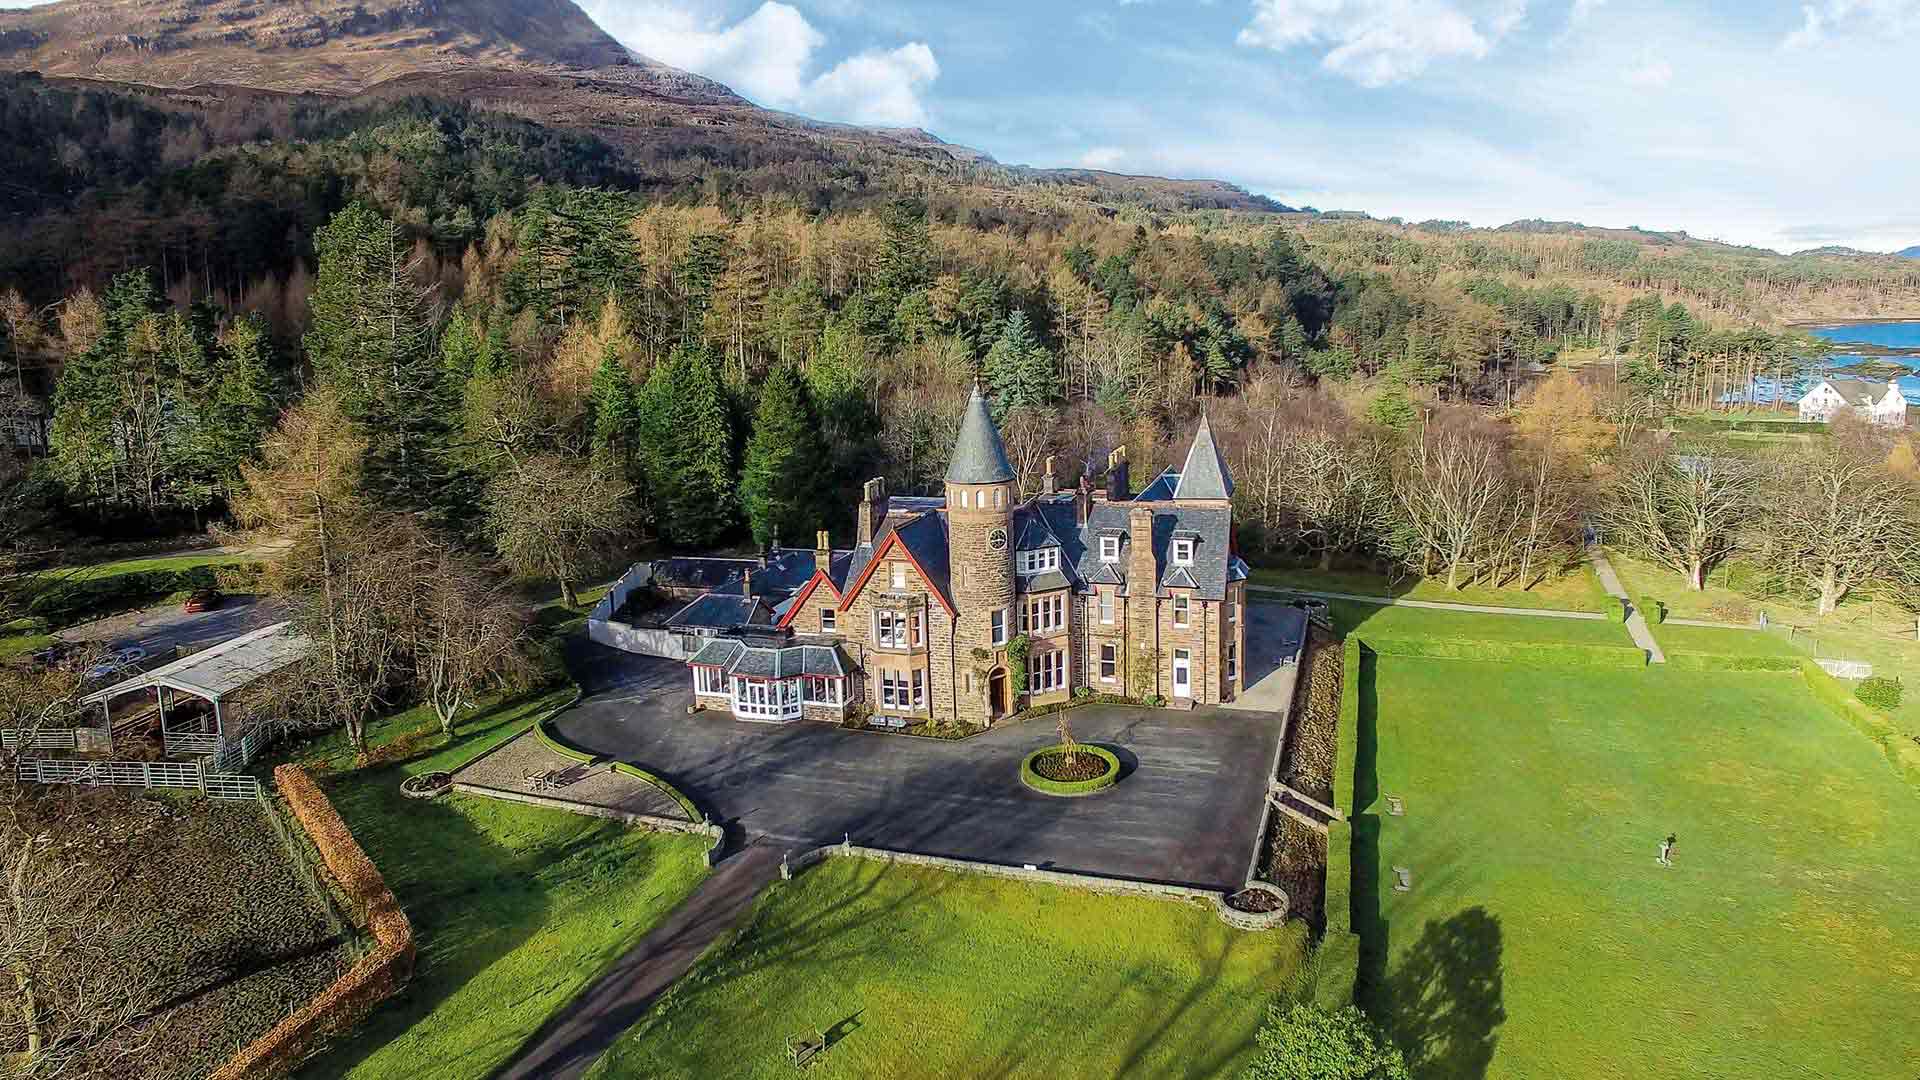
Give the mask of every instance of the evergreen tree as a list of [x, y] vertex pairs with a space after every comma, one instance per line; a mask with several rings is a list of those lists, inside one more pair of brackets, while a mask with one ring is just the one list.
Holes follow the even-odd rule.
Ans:
[[632, 448], [638, 408], [633, 384], [625, 364], [615, 349], [609, 349], [593, 375], [589, 390], [588, 403], [591, 440], [594, 453], [611, 455], [626, 470], [630, 471], [633, 459]]
[[819, 465], [824, 455], [818, 424], [799, 373], [790, 365], [775, 369], [762, 386], [745, 454], [741, 482], [741, 501], [756, 544], [766, 545], [777, 537], [804, 543], [819, 526], [821, 499]]
[[988, 352], [985, 363], [985, 377], [992, 390], [996, 419], [1002, 419], [1014, 408], [1046, 408], [1057, 398], [1059, 382], [1053, 356], [1035, 337], [1024, 312], [1016, 311], [1008, 318], [1000, 335]]
[[736, 495], [731, 420], [716, 362], [703, 346], [683, 344], [653, 371], [638, 401], [639, 452], [649, 495], [660, 534], [674, 544], [691, 547], [712, 545], [733, 526]]
[[444, 488], [443, 460], [450, 419], [446, 380], [431, 347], [432, 323], [426, 290], [417, 282], [405, 237], [397, 225], [358, 201], [339, 212], [315, 235], [319, 266], [310, 300], [311, 319], [305, 345], [322, 383], [337, 392], [343, 409], [367, 439], [366, 477], [373, 493], [406, 508], [435, 507]]

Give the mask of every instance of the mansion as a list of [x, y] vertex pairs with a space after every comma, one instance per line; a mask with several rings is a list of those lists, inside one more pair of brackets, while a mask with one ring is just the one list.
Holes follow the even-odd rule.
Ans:
[[1136, 494], [1130, 490], [1125, 448], [1111, 455], [1104, 484], [1096, 492], [1085, 475], [1069, 490], [1059, 489], [1050, 458], [1039, 494], [1023, 500], [987, 402], [976, 387], [963, 417], [941, 497], [890, 497], [881, 479], [864, 485], [853, 548], [832, 550], [823, 531], [814, 550], [776, 549], [760, 560], [666, 560], [656, 565], [655, 586], [688, 601], [666, 625], [703, 643], [689, 658], [696, 704], [755, 720], [838, 719], [863, 706], [880, 725], [958, 722], [980, 726], [1028, 707], [1066, 700], [1081, 688], [1179, 706], [1228, 702], [1241, 692], [1245, 647], [1247, 565], [1233, 551], [1230, 472], [1203, 417], [1182, 468], [1167, 470]]

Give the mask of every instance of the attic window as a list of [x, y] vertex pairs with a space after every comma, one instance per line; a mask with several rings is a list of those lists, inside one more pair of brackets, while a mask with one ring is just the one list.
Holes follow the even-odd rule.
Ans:
[[1191, 538], [1177, 538], [1172, 541], [1171, 550], [1171, 561], [1174, 566], [1193, 566], [1195, 543]]
[[1023, 552], [1020, 556], [1020, 573], [1029, 575], [1058, 569], [1060, 559], [1060, 548], [1052, 546]]
[[1120, 538], [1116, 536], [1101, 536], [1100, 541], [1100, 555], [1101, 561], [1109, 563], [1118, 561], [1120, 556]]

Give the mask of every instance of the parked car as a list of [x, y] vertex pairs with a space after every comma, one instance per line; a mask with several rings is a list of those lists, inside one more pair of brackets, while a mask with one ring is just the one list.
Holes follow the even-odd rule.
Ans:
[[132, 646], [114, 652], [87, 669], [86, 676], [88, 680], [102, 679], [137, 669], [140, 663], [146, 659], [148, 654], [146, 648], [139, 646]]
[[212, 588], [204, 588], [190, 592], [183, 605], [183, 610], [187, 613], [196, 613], [211, 610], [220, 606], [224, 599], [224, 595], [220, 590]]

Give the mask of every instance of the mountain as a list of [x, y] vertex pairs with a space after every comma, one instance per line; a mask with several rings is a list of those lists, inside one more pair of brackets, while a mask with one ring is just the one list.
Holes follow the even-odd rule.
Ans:
[[1911, 258], [1920, 258], [1920, 245], [1916, 245], [1904, 249], [1895, 253], [1897, 256]]
[[1289, 208], [1223, 181], [1128, 176], [1078, 169], [1053, 170], [1001, 165], [984, 152], [951, 144], [919, 129], [879, 129], [829, 123], [758, 107], [722, 84], [633, 53], [607, 34], [571, 0], [58, 0], [50, 5], [0, 13], [0, 70], [120, 83], [137, 92], [216, 104], [243, 91], [306, 94], [377, 104], [419, 95], [452, 100], [595, 136], [624, 152], [637, 167], [670, 176], [718, 168], [757, 175], [755, 185], [782, 187], [821, 205], [876, 188], [924, 189], [931, 180], [943, 187], [986, 191], [1002, 202], [1046, 204], [1055, 199], [1139, 205], [1158, 210], [1217, 209], [1276, 213]]

